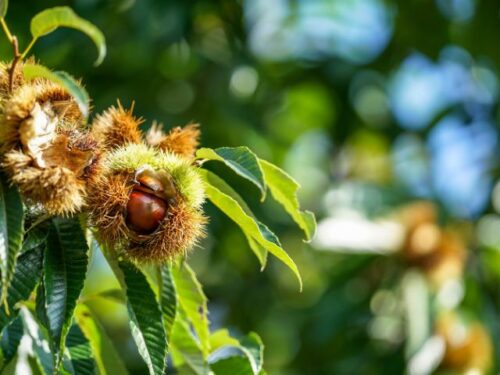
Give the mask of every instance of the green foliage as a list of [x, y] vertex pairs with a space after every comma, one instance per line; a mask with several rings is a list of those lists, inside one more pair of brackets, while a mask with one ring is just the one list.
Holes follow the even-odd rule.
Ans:
[[159, 302], [162, 314], [167, 340], [170, 338], [172, 329], [176, 316], [178, 304], [177, 297], [177, 293], [172, 274], [172, 268], [170, 264], [160, 266], [160, 271], [161, 283], [159, 283]]
[[265, 199], [266, 191], [266, 186], [262, 170], [257, 157], [248, 147], [237, 147], [235, 148], [223, 147], [215, 149], [202, 148], [197, 151], [196, 156], [201, 159], [216, 160], [224, 163], [235, 172], [241, 176], [249, 180], [259, 188], [261, 192], [263, 201]]
[[45, 293], [44, 307], [46, 311], [50, 333], [56, 355], [56, 369], [60, 365], [64, 351], [65, 339], [68, 333], [78, 298], [83, 288], [88, 262], [88, 248], [87, 243], [78, 221], [65, 219], [54, 219], [47, 238], [47, 247], [44, 260], [44, 275], [43, 282]]
[[127, 307], [131, 321], [130, 322], [133, 337], [138, 347], [140, 353], [147, 365], [151, 375], [159, 375], [163, 374], [167, 349], [167, 343], [163, 323], [162, 315], [154, 294], [143, 273], [132, 264], [127, 262], [120, 262], [119, 268], [114, 267], [114, 270], [125, 291], [127, 298]]
[[316, 230], [316, 222], [314, 214], [309, 211], [301, 211], [297, 197], [297, 192], [300, 187], [294, 179], [281, 169], [274, 165], [264, 160], [259, 160], [259, 163], [264, 173], [265, 181], [276, 201], [280, 203], [304, 232], [306, 236], [307, 241], [311, 240]]
[[201, 285], [197, 279], [193, 270], [185, 263], [178, 267], [172, 268], [172, 274], [177, 294], [177, 300], [179, 304], [179, 309], [192, 326], [196, 334], [197, 340], [199, 343], [204, 357], [208, 356], [209, 344], [209, 327], [207, 305], [207, 299], [202, 290]]
[[1, 350], [2, 362], [0, 369], [4, 369], [15, 356], [20, 342], [23, 335], [23, 326], [21, 318], [18, 316], [5, 327], [2, 333], [0, 345]]
[[14, 270], [18, 254], [22, 246], [23, 230], [23, 223], [24, 217], [22, 200], [16, 188], [9, 185], [4, 175], [0, 175], [0, 266], [2, 286], [1, 291], [2, 302], [7, 298], [6, 294], [10, 284]]
[[289, 255], [284, 251], [276, 237], [271, 231], [256, 219], [242, 199], [229, 185], [216, 175], [209, 171], [201, 171], [206, 184], [206, 194], [210, 201], [215, 205], [240, 227], [247, 237], [255, 242], [250, 246], [258, 255], [259, 259], [265, 259], [263, 254], [260, 251], [264, 249], [274, 255], [292, 270], [296, 277], [299, 283], [300, 289], [302, 289], [302, 280], [298, 269], [296, 265]]
[[7, 304], [0, 309], [0, 332], [11, 321], [17, 316], [18, 310], [17, 305], [21, 302], [27, 300], [39, 281], [41, 276], [42, 266], [42, 259], [41, 248], [35, 248], [21, 254], [18, 258], [12, 281], [8, 289], [6, 298]]
[[66, 344], [68, 351], [68, 356], [70, 360], [71, 368], [70, 373], [77, 375], [81, 374], [84, 375], [92, 375], [96, 373], [96, 364], [94, 360], [92, 350], [90, 344], [77, 324], [73, 324], [70, 329], [67, 338]]
[[86, 305], [80, 304], [76, 310], [75, 319], [87, 340], [88, 340], [98, 368], [100, 375], [107, 375], [120, 374], [127, 375], [128, 372], [123, 362], [116, 351], [112, 342], [102, 326], [96, 319], [94, 315]]
[[0, 18], [5, 18], [6, 13], [7, 15], [8, 5], [8, 0], [0, 0]]
[[41, 37], [46, 35], [56, 30], [61, 27], [66, 27], [78, 30], [87, 35], [94, 43], [98, 50], [98, 57], [94, 65], [98, 65], [104, 60], [106, 53], [106, 46], [104, 36], [100, 30], [91, 23], [86, 20], [81, 18], [69, 7], [56, 7], [54, 8], [47, 9], [35, 15], [31, 21], [30, 30], [34, 41]]

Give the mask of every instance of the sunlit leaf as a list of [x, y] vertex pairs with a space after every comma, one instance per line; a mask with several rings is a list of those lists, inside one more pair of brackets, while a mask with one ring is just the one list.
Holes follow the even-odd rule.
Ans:
[[87, 306], [81, 304], [76, 308], [75, 318], [80, 328], [87, 339], [88, 339], [98, 367], [99, 374], [104, 375], [114, 375], [116, 374], [125, 375], [129, 374], [117, 352], [111, 340], [108, 336], [103, 327], [101, 326]]
[[174, 364], [180, 374], [185, 374], [208, 375], [209, 371], [208, 365], [204, 357], [201, 346], [191, 333], [190, 328], [183, 313], [177, 314], [177, 316], [173, 326], [171, 338], [171, 351]]
[[45, 290], [45, 306], [49, 329], [56, 353], [56, 368], [60, 365], [64, 348], [64, 342], [70, 326], [77, 300], [82, 290], [88, 263], [88, 246], [83, 232], [77, 220], [71, 219], [55, 218], [49, 231], [47, 242], [47, 249], [44, 262], [44, 275], [43, 282]]
[[211, 364], [210, 367], [212, 371], [215, 375], [255, 375], [250, 364], [247, 357], [242, 354], [240, 355], [236, 355], [221, 359]]
[[210, 359], [210, 365], [215, 374], [219, 375], [228, 374], [244, 374], [259, 375], [262, 369], [263, 357], [263, 351], [264, 347], [260, 338], [257, 334], [251, 333], [239, 341], [229, 336], [228, 331], [222, 330], [213, 334], [212, 341], [216, 345]]
[[38, 78], [45, 78], [64, 87], [75, 100], [78, 105], [80, 110], [85, 118], [88, 116], [90, 99], [88, 94], [84, 87], [82, 87], [80, 83], [67, 73], [62, 71], [52, 71], [44, 66], [36, 64], [28, 64], [23, 65], [23, 75], [28, 80]]
[[172, 267], [172, 275], [175, 283], [178, 301], [190, 322], [191, 322], [199, 340], [204, 357], [208, 356], [209, 344], [209, 326], [207, 304], [207, 299], [203, 292], [201, 285], [197, 279], [193, 270], [189, 267], [187, 263], [183, 263], [180, 267]]
[[306, 236], [306, 240], [310, 241], [314, 235], [316, 228], [316, 222], [314, 214], [312, 212], [300, 210], [300, 206], [297, 197], [297, 191], [300, 187], [296, 181], [284, 171], [276, 166], [264, 160], [259, 160], [261, 166], [264, 173], [265, 181], [272, 195], [277, 202], [280, 203], [304, 232]]
[[252, 365], [252, 368], [255, 374], [259, 374], [262, 369], [263, 361], [264, 347], [263, 343], [261, 339], [257, 334], [252, 332], [240, 340], [240, 344]]
[[8, 6], [8, 0], [0, 0], [0, 18], [5, 18], [6, 14], [7, 14]]
[[236, 338], [231, 337], [229, 331], [226, 329], [221, 329], [214, 332], [210, 335], [210, 345], [212, 352], [217, 350], [225, 346], [239, 346], [239, 342]]
[[41, 248], [37, 248], [28, 251], [20, 255], [14, 271], [13, 278], [8, 290], [7, 304], [10, 314], [7, 314], [3, 306], [0, 307], [0, 331], [12, 320], [17, 316], [18, 311], [16, 307], [16, 304], [21, 301], [27, 300], [41, 278], [42, 264], [42, 255]]
[[214, 149], [206, 148], [202, 148], [197, 151], [196, 156], [202, 159], [221, 161], [239, 175], [249, 180], [259, 188], [261, 192], [263, 201], [265, 199], [266, 191], [266, 187], [262, 170], [257, 157], [248, 147], [240, 146], [242, 147], [225, 147]]
[[3, 361], [0, 366], [1, 371], [15, 356], [20, 342], [23, 335], [23, 323], [21, 317], [18, 317], [12, 321], [5, 327], [1, 333], [1, 338], [0, 345]]
[[292, 270], [299, 282], [300, 289], [302, 289], [302, 280], [297, 266], [287, 253], [276, 242], [276, 237], [267, 227], [255, 220], [254, 216], [249, 214], [249, 210], [246, 204], [241, 203], [242, 200], [236, 192], [220, 178], [211, 172], [204, 170], [200, 170], [200, 174], [204, 177], [206, 194], [210, 201], [216, 206], [237, 224], [238, 224], [245, 234], [253, 239], [260, 245], [273, 254]]
[[31, 349], [34, 355], [39, 368], [47, 375], [56, 373], [53, 354], [48, 350], [49, 346], [49, 334], [39, 323], [34, 315], [25, 306], [21, 310], [21, 314], [24, 324], [27, 333], [31, 339]]
[[117, 275], [125, 290], [132, 334], [142, 357], [145, 361], [151, 375], [163, 375], [167, 352], [167, 343], [162, 315], [154, 293], [149, 284], [144, 274], [132, 264], [127, 262], [120, 262], [119, 266], [121, 274]]
[[73, 324], [70, 329], [66, 341], [67, 351], [73, 372], [76, 375], [94, 375], [96, 372], [96, 365], [89, 341], [87, 339], [77, 324]]
[[167, 339], [170, 337], [172, 329], [173, 324], [175, 320], [177, 309], [177, 300], [176, 291], [173, 279], [172, 273], [172, 269], [170, 263], [165, 265], [161, 266], [161, 270], [160, 297], [160, 305], [163, 316], [163, 318]]
[[78, 30], [86, 34], [94, 43], [98, 50], [98, 57], [95, 63], [97, 66], [102, 62], [106, 54], [106, 45], [104, 36], [100, 30], [94, 25], [88, 21], [80, 17], [69, 7], [55, 7], [53, 8], [47, 9], [39, 13], [32, 18], [30, 27], [31, 33], [34, 39], [41, 37], [50, 33], [61, 27], [65, 27]]
[[2, 302], [7, 298], [7, 294], [16, 263], [17, 257], [21, 249], [23, 236], [23, 230], [24, 214], [22, 200], [17, 189], [9, 185], [5, 175], [0, 174], [0, 267], [2, 287], [1, 286]]
[[126, 303], [126, 297], [121, 289], [108, 289], [92, 294], [87, 294], [81, 299], [86, 302], [90, 300], [97, 299], [105, 299], [109, 301], [112, 301], [117, 303], [124, 304]]
[[251, 249], [254, 253], [258, 259], [261, 266], [261, 270], [265, 270], [264, 269], [267, 263], [267, 258], [268, 252], [266, 248], [257, 241], [248, 235], [246, 235], [246, 238], [249, 245]]

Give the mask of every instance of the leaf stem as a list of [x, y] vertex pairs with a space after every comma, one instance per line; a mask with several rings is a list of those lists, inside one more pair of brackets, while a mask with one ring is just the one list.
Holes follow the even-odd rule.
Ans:
[[31, 41], [27, 47], [23, 52], [21, 58], [22, 59], [26, 58], [26, 57], [28, 53], [34, 45], [38, 39], [39, 38], [33, 37]]
[[13, 89], [14, 79], [15, 70], [18, 63], [21, 58], [21, 53], [20, 55], [18, 41], [16, 36], [12, 36], [12, 40], [11, 40], [13, 47], [14, 53], [14, 57], [10, 68], [9, 69], [9, 92], [11, 93]]
[[0, 22], [1, 26], [9, 41], [10, 42], [12, 43], [13, 41], [13, 36], [10, 31], [6, 23], [4, 18], [0, 18]]

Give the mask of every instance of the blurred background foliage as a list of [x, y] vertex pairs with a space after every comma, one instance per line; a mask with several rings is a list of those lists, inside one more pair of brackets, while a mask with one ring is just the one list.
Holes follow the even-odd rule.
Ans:
[[[303, 272], [305, 289], [300, 294], [290, 273], [273, 260], [262, 274], [238, 228], [207, 204], [211, 219], [209, 235], [202, 247], [189, 257], [209, 296], [212, 327], [227, 326], [237, 334], [255, 330], [265, 341], [266, 370], [271, 374], [355, 374], [499, 373], [500, 361], [500, 327], [500, 187], [498, 172], [500, 29], [500, 3], [496, 0], [114, 0], [37, 1], [12, 0], [7, 20], [23, 45], [29, 41], [29, 20], [37, 11], [56, 5], [71, 5], [77, 13], [97, 24], [107, 37], [108, 55], [102, 66], [93, 69], [95, 49], [85, 37], [65, 29], [41, 40], [33, 52], [44, 65], [82, 77], [98, 113], [119, 99], [126, 107], [135, 102], [135, 113], [146, 118], [145, 129], [156, 119], [167, 127], [201, 121], [205, 147], [246, 145], [287, 170], [302, 184], [301, 201], [319, 217], [319, 230], [313, 243], [305, 244], [285, 213], [269, 201], [255, 212], [278, 233]], [[146, 373], [129, 334], [126, 311], [116, 302], [97, 300], [92, 304], [133, 374]], [[117, 286], [101, 259], [95, 257], [86, 291], [88, 295]], [[244, 197], [257, 204], [258, 192], [249, 184], [219, 170]], [[4, 39], [0, 46], [2, 57], [11, 58], [10, 48]]]

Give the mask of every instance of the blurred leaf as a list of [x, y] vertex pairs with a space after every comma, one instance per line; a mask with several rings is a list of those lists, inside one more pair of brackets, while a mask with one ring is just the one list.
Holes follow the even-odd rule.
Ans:
[[97, 364], [100, 375], [114, 375], [116, 374], [125, 375], [129, 373], [115, 349], [113, 343], [87, 306], [80, 304], [76, 310], [75, 318], [80, 328], [87, 339], [88, 339]]
[[175, 320], [177, 308], [177, 300], [176, 291], [173, 279], [172, 272], [172, 268], [170, 264], [166, 264], [161, 267], [160, 273], [161, 271], [160, 296], [160, 305], [163, 316], [163, 319], [167, 341], [170, 337], [173, 325]]
[[266, 227], [254, 219], [253, 215], [249, 215], [249, 210], [246, 204], [241, 204], [242, 199], [229, 185], [216, 175], [206, 170], [201, 169], [200, 173], [204, 179], [207, 197], [223, 212], [237, 224], [238, 224], [245, 234], [253, 239], [260, 245], [279, 259], [292, 270], [298, 279], [300, 290], [302, 290], [302, 280], [297, 266], [287, 253], [275, 242], [276, 236]]
[[77, 220], [71, 219], [55, 218], [49, 231], [47, 242], [47, 249], [44, 262], [44, 277], [43, 282], [45, 289], [45, 305], [49, 328], [54, 345], [56, 360], [56, 368], [59, 368], [64, 350], [64, 342], [70, 326], [77, 300], [82, 290], [86, 274], [88, 261], [88, 246], [83, 232]]
[[251, 333], [245, 337], [240, 341], [230, 338], [227, 332], [222, 331], [217, 338], [220, 347], [218, 351], [214, 351], [212, 355], [216, 360], [212, 359], [211, 368], [217, 375], [222, 374], [247, 374], [258, 375], [262, 369], [263, 357], [263, 351], [264, 347], [260, 338], [257, 334]]
[[261, 266], [261, 271], [264, 270], [267, 263], [267, 258], [268, 252], [266, 248], [247, 234], [245, 234], [248, 243], [251, 249], [257, 257]]
[[243, 338], [240, 343], [252, 366], [254, 373], [257, 374], [262, 370], [263, 360], [264, 347], [263, 343], [261, 339], [257, 334], [252, 332]]
[[213, 352], [225, 346], [239, 346], [239, 341], [236, 339], [230, 336], [229, 331], [226, 329], [221, 329], [214, 332], [210, 335], [210, 343], [211, 351]]
[[39, 13], [32, 18], [30, 28], [32, 36], [35, 40], [56, 30], [61, 27], [73, 28], [82, 32], [92, 39], [98, 50], [98, 57], [94, 65], [99, 65], [103, 60], [106, 54], [106, 45], [104, 36], [100, 30], [94, 25], [88, 21], [76, 15], [72, 9], [68, 7], [55, 7], [53, 8], [47, 9]]
[[176, 289], [178, 302], [193, 326], [201, 347], [205, 359], [208, 356], [209, 346], [209, 327], [207, 303], [207, 299], [195, 274], [188, 264], [184, 262], [181, 266], [172, 268], [172, 274]]
[[24, 213], [22, 200], [17, 189], [9, 184], [5, 175], [1, 174], [0, 177], [0, 266], [2, 287], [1, 288], [1, 299], [3, 304], [7, 297], [8, 288], [12, 278], [18, 254], [21, 249], [23, 236], [23, 231]]
[[262, 195], [262, 200], [264, 200], [266, 195], [266, 185], [264, 179], [263, 172], [259, 163], [258, 159], [254, 153], [247, 147], [242, 146], [233, 148], [225, 147], [214, 149], [206, 148], [202, 148], [197, 151], [196, 156], [199, 158], [204, 159], [221, 161], [239, 175], [247, 179], [257, 186], [260, 190]]
[[208, 375], [209, 371], [208, 365], [205, 359], [201, 348], [199, 344], [190, 332], [190, 328], [186, 321], [187, 317], [183, 314], [177, 314], [177, 316], [173, 326], [171, 340], [172, 355], [173, 361], [180, 374], [185, 374]]
[[210, 365], [211, 369], [215, 375], [255, 375], [250, 364], [247, 357], [243, 356], [244, 355], [238, 356], [237, 355], [222, 359]]
[[97, 293], [85, 295], [82, 299], [86, 302], [89, 300], [102, 298], [104, 299], [113, 301], [117, 303], [124, 304], [126, 303], [126, 297], [121, 289], [109, 289], [107, 290], [101, 291]]
[[6, 14], [7, 14], [8, 6], [8, 0], [0, 0], [0, 18], [5, 18]]
[[138, 347], [139, 352], [146, 363], [151, 375], [162, 375], [166, 361], [167, 349], [167, 344], [161, 311], [159, 306], [156, 300], [155, 295], [143, 273], [132, 264], [127, 262], [120, 262], [119, 265], [121, 272], [117, 277], [124, 287], [128, 301], [127, 305], [130, 318], [130, 323], [133, 337]]
[[18, 302], [27, 300], [41, 278], [42, 264], [42, 256], [40, 247], [35, 249], [30, 250], [20, 255], [15, 269], [11, 284], [10, 285], [8, 291], [7, 303], [10, 314], [6, 313], [3, 306], [0, 310], [0, 331], [12, 320], [17, 316], [18, 311], [15, 307]]
[[21, 317], [17, 317], [7, 325], [1, 333], [1, 340], [0, 344], [2, 355], [3, 362], [0, 367], [1, 371], [15, 356], [20, 342], [23, 335], [23, 323]]
[[80, 328], [77, 324], [73, 324], [70, 329], [66, 341], [67, 349], [73, 370], [75, 375], [92, 375], [96, 374], [96, 365], [89, 341], [87, 339], [83, 334]]
[[404, 277], [402, 283], [402, 288], [405, 312], [407, 334], [406, 349], [406, 353], [408, 358], [415, 354], [419, 350], [429, 337], [431, 332], [430, 317], [429, 294], [427, 283], [423, 275], [415, 271], [408, 271]]
[[264, 160], [260, 160], [260, 164], [264, 173], [265, 181], [269, 188], [275, 200], [280, 203], [304, 232], [306, 236], [307, 241], [311, 240], [316, 230], [316, 222], [314, 214], [309, 211], [301, 211], [297, 196], [297, 191], [301, 186], [290, 176], [286, 172], [274, 165]]
[[86, 119], [88, 115], [90, 99], [88, 94], [84, 87], [82, 87], [80, 83], [67, 73], [62, 71], [52, 71], [44, 66], [36, 64], [24, 64], [23, 69], [23, 74], [26, 79], [29, 80], [36, 78], [44, 78], [60, 85], [67, 90], [69, 94], [73, 96], [77, 103], [81, 112]]
[[25, 329], [27, 334], [31, 337], [31, 349], [40, 368], [46, 375], [49, 375], [57, 373], [55, 369], [54, 357], [48, 349], [49, 347], [49, 334], [39, 323], [30, 311], [24, 306], [21, 311]]

